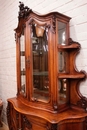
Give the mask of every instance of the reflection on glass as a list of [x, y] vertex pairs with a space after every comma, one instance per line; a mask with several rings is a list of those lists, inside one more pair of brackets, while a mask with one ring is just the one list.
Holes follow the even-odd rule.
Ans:
[[59, 22], [58, 20], [58, 44], [60, 44], [65, 45], [66, 43], [66, 24], [62, 22]]
[[66, 63], [67, 65], [67, 60], [68, 56], [67, 52], [60, 51], [62, 52], [58, 52], [58, 62], [59, 68], [59, 72], [64, 73], [64, 72], [68, 72], [67, 68], [65, 67], [67, 67]]
[[26, 88], [25, 84], [26, 80], [25, 73], [25, 42], [24, 35], [24, 31], [23, 31], [20, 38], [20, 56], [21, 70], [21, 89], [20, 93], [24, 94], [25, 95]]
[[60, 105], [64, 104], [68, 102], [68, 95], [69, 97], [68, 88], [68, 80], [66, 79], [62, 79], [60, 80], [59, 81], [58, 87], [59, 97], [59, 105]]
[[49, 98], [49, 84], [48, 69], [48, 45], [47, 36], [48, 30], [46, 30], [44, 26], [40, 26], [34, 23], [32, 26], [32, 47], [33, 63], [33, 97], [38, 100], [40, 101], [47, 102], [48, 102]]

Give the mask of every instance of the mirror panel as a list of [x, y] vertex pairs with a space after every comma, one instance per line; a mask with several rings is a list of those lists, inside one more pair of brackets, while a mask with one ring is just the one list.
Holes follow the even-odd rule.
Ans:
[[58, 21], [58, 44], [65, 45], [66, 43], [66, 24], [62, 22]]
[[25, 95], [26, 91], [26, 81], [25, 68], [25, 40], [24, 31], [23, 29], [20, 39], [20, 58], [21, 72], [21, 88], [20, 93], [24, 95]]
[[41, 26], [37, 24], [34, 23], [32, 26], [32, 49], [33, 65], [33, 96], [36, 100], [44, 102], [48, 102], [49, 100], [49, 79], [48, 64], [48, 39], [47, 41], [48, 37], [48, 30], [44, 27], [46, 26]]

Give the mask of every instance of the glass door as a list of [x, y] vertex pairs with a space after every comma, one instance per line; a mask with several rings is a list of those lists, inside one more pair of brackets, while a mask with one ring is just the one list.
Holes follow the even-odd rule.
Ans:
[[36, 101], [48, 102], [49, 100], [49, 79], [48, 64], [48, 59], [49, 61], [48, 56], [48, 29], [46, 29], [45, 25], [40, 25], [34, 22], [32, 26], [32, 34], [31, 39], [32, 37], [32, 55], [33, 61], [32, 59], [33, 65], [33, 94], [32, 94], [34, 99], [38, 100]]

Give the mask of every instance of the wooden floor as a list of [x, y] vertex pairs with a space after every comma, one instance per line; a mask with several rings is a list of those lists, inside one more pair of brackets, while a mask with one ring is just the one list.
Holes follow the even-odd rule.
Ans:
[[0, 127], [0, 130], [9, 130], [7, 126], [6, 124], [5, 126], [4, 122], [2, 127]]

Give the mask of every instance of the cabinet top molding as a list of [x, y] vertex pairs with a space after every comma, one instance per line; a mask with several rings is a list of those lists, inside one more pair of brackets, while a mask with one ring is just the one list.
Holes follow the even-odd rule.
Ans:
[[68, 22], [71, 18], [71, 17], [64, 15], [58, 12], [52, 12], [42, 15], [34, 11], [27, 6], [25, 6], [23, 2], [19, 2], [20, 6], [19, 4], [19, 13], [18, 17], [19, 19], [23, 18], [24, 19], [28, 17], [31, 13], [35, 14], [40, 17], [45, 17], [49, 15], [54, 15], [58, 17], [59, 16], [60, 17], [64, 17]]

